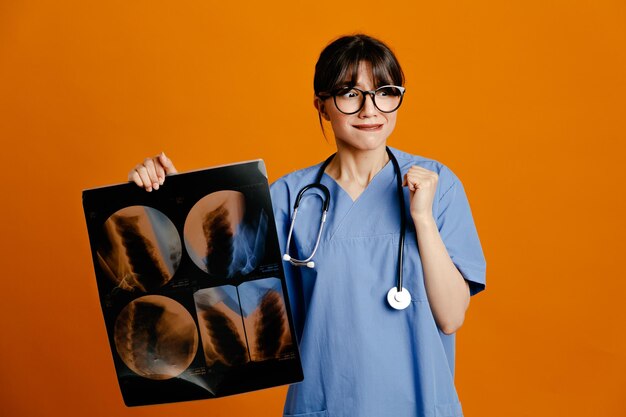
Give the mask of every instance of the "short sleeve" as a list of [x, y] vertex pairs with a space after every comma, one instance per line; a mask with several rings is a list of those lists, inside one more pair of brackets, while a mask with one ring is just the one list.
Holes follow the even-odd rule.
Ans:
[[[270, 192], [281, 254], [286, 253], [286, 242], [290, 225], [291, 212], [290, 207], [290, 195], [288, 186], [284, 180], [280, 179], [271, 185]], [[300, 273], [297, 268], [286, 262], [282, 263], [287, 286], [289, 303], [298, 339], [299, 341], [301, 336], [305, 317], [304, 308], [303, 291], [301, 281]]]
[[469, 204], [462, 183], [449, 169], [444, 167], [440, 173], [440, 179], [439, 183], [442, 188], [438, 203], [437, 223], [441, 237], [453, 262], [469, 284], [470, 294], [474, 295], [485, 289], [486, 279], [486, 263]]

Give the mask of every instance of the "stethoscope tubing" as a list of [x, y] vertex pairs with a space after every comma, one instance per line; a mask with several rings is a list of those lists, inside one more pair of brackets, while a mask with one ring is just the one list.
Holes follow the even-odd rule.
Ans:
[[[297, 195], [295, 201], [284, 255], [283, 259], [296, 266], [306, 266], [312, 269], [315, 265], [313, 259], [319, 246], [330, 204], [330, 193], [327, 187], [321, 184], [322, 177], [326, 168], [336, 155], [336, 153], [325, 160], [319, 169], [316, 176], [315, 183], [310, 184], [302, 188]], [[310, 256], [302, 260], [293, 258], [289, 255], [289, 251], [291, 240], [300, 202], [305, 192], [313, 188], [321, 190], [324, 195], [322, 216], [315, 244]], [[404, 192], [402, 184], [402, 176], [398, 161], [389, 148], [385, 148], [393, 165], [396, 176], [397, 193], [400, 207], [401, 221], [401, 228], [398, 249], [397, 282], [395, 287], [392, 287], [387, 296], [389, 304], [394, 308], [400, 310], [406, 308], [410, 302], [410, 294], [407, 289], [403, 289], [403, 257], [406, 226], [406, 210], [404, 200]]]
[[403, 288], [403, 258], [406, 224], [406, 210], [404, 202], [404, 193], [402, 185], [402, 180], [401, 171], [397, 160], [388, 147], [386, 149], [394, 166], [394, 169], [396, 173], [396, 179], [400, 206], [401, 218], [401, 225], [400, 238], [398, 252], [398, 261], [397, 284], [396, 288], [398, 292], [401, 292]]
[[[288, 234], [286, 246], [286, 252], [282, 258], [296, 266], [305, 266], [313, 268], [315, 264], [312, 260], [319, 246], [324, 227], [326, 220], [330, 202], [330, 193], [327, 187], [322, 184], [318, 180], [318, 182], [307, 185], [300, 190], [295, 200], [291, 222]], [[291, 244], [291, 240], [300, 202], [305, 192], [313, 188], [321, 190], [324, 195], [323, 199], [322, 215], [315, 245], [309, 257], [305, 259], [295, 259], [289, 255], [289, 248]]]

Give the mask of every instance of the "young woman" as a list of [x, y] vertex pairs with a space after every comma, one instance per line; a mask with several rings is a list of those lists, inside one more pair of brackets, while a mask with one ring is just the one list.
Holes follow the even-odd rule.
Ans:
[[[271, 191], [281, 249], [285, 254], [285, 271], [304, 371], [304, 382], [290, 386], [285, 407], [285, 416], [317, 417], [328, 416], [372, 417], [391, 416], [457, 417], [463, 414], [454, 385], [455, 333], [463, 323], [470, 296], [485, 288], [485, 261], [462, 184], [448, 168], [438, 162], [387, 147], [405, 91], [403, 73], [394, 53], [383, 43], [364, 34], [338, 38], [323, 50], [316, 65], [314, 83], [315, 95], [314, 104], [320, 118], [330, 122], [338, 152], [324, 163], [289, 174], [272, 184]], [[170, 160], [162, 154], [144, 161], [129, 173], [129, 179], [150, 191], [162, 185], [166, 173], [177, 172]], [[319, 236], [322, 207], [325, 196], [324, 186], [330, 196], [327, 220]], [[309, 188], [302, 195], [296, 220], [292, 223], [292, 211], [300, 190], [317, 182], [322, 185]]]

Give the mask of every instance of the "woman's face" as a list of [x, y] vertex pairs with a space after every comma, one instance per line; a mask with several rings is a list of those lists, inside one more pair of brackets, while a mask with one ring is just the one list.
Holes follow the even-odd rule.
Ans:
[[[397, 111], [390, 113], [382, 113], [374, 106], [371, 95], [367, 95], [364, 106], [357, 113], [348, 115], [340, 112], [335, 105], [332, 98], [322, 99], [317, 98], [315, 104], [322, 116], [331, 123], [338, 149], [349, 149], [361, 151], [374, 150], [386, 146], [387, 139], [395, 127]], [[370, 63], [362, 62], [359, 66], [356, 87], [362, 90], [374, 90], [380, 86], [374, 85]]]

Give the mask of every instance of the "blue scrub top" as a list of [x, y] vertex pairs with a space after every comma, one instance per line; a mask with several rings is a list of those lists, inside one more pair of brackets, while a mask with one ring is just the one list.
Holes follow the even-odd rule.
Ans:
[[[323, 174], [322, 183], [330, 189], [331, 199], [326, 225], [315, 259], [315, 268], [297, 267], [284, 263], [288, 289], [304, 371], [304, 381], [289, 387], [284, 416], [317, 417], [374, 417], [389, 416], [458, 417], [463, 415], [454, 385], [455, 335], [446, 335], [439, 330], [434, 320], [425, 291], [422, 267], [412, 220], [409, 213], [409, 190], [404, 187], [407, 222], [403, 269], [404, 285], [410, 292], [413, 300], [407, 309], [398, 311], [391, 308], [386, 301], [387, 291], [396, 285], [400, 223], [400, 211], [393, 165], [389, 162], [373, 179], [355, 202], [330, 176]], [[472, 295], [484, 289], [486, 265], [463, 186], [453, 172], [439, 162], [391, 149], [399, 163], [403, 176], [413, 164], [438, 173], [439, 179], [433, 206], [433, 214], [450, 257], [469, 284]], [[284, 176], [272, 185], [271, 192], [281, 250], [284, 251], [295, 198], [301, 188], [313, 182], [321, 164]], [[302, 199], [294, 229], [290, 254], [300, 259], [307, 258], [313, 249], [321, 215], [321, 198], [316, 190], [310, 190]]]

